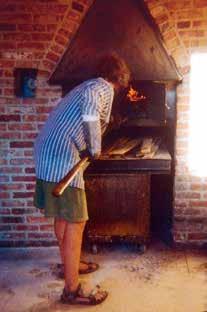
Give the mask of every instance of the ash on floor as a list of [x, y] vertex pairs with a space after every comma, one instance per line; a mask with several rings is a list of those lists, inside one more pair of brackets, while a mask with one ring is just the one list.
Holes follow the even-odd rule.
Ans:
[[207, 251], [203, 250], [180, 250], [172, 249], [160, 242], [157, 242], [150, 245], [146, 252], [142, 255], [122, 245], [111, 248], [103, 247], [97, 255], [93, 255], [86, 252], [83, 253], [83, 258], [87, 260], [92, 260], [100, 264], [100, 269], [92, 274], [85, 275], [81, 275], [80, 281], [83, 283], [89, 283], [91, 286], [99, 284], [109, 291], [109, 296], [105, 302], [99, 306], [93, 307], [71, 306], [63, 305], [58, 301], [63, 287], [63, 281], [56, 276], [54, 269], [60, 260], [57, 248], [2, 249], [0, 257], [1, 266], [0, 277], [0, 292], [1, 296], [0, 305], [0, 311], [5, 312], [45, 312], [78, 311], [117, 312], [207, 312]]

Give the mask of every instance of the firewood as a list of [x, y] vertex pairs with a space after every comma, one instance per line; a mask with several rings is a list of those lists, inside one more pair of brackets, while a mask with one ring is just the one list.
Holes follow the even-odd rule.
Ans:
[[119, 139], [114, 143], [114, 145], [109, 148], [107, 152], [108, 155], [123, 155], [132, 149], [138, 144], [138, 140], [137, 139], [133, 139], [125, 137], [123, 137]]

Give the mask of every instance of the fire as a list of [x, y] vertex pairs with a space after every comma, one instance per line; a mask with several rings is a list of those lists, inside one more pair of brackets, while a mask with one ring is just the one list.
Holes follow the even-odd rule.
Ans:
[[138, 102], [138, 101], [146, 99], [147, 98], [143, 95], [139, 95], [139, 92], [136, 90], [131, 87], [133, 86], [130, 86], [130, 88], [127, 94], [127, 98], [132, 102]]

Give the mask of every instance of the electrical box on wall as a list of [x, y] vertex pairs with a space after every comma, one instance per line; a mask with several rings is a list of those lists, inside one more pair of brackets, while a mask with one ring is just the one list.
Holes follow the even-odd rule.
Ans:
[[16, 68], [14, 72], [15, 80], [15, 95], [19, 97], [26, 98], [31, 98], [35, 97], [36, 85], [36, 83], [37, 69], [31, 68]]

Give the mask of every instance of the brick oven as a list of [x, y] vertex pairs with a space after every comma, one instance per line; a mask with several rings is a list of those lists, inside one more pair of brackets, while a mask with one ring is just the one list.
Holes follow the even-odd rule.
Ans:
[[[103, 153], [100, 159], [92, 163], [85, 173], [90, 220], [86, 230], [86, 235], [91, 242], [106, 241], [112, 241], [117, 238], [135, 242], [144, 247], [149, 239], [152, 228], [169, 234], [172, 220], [172, 200], [174, 169], [174, 146], [176, 111], [176, 84], [182, 79], [174, 63], [165, 50], [156, 26], [153, 22], [145, 5], [142, 1], [135, 1], [121, 0], [118, 5], [114, 2], [97, 0], [89, 11], [67, 51], [63, 56], [55, 71], [50, 78], [50, 83], [61, 84], [63, 88], [63, 93], [67, 93], [73, 86], [89, 78], [94, 77], [94, 68], [96, 64], [96, 56], [112, 51], [115, 51], [126, 60], [132, 73], [131, 92], [137, 92], [137, 100], [130, 97], [130, 92], [126, 95], [126, 90], [116, 96], [113, 105], [111, 123], [103, 141]], [[119, 129], [115, 129], [117, 117], [123, 121]]]

